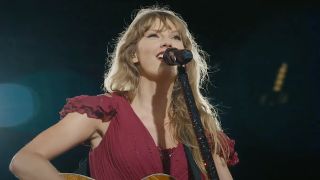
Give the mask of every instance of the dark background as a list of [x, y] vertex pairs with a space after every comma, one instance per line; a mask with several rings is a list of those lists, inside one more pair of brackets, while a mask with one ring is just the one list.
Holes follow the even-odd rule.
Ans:
[[[210, 74], [211, 82], [206, 93], [220, 110], [221, 122], [226, 133], [236, 141], [236, 149], [239, 153], [240, 163], [230, 169], [235, 179], [243, 180], [252, 179], [320, 179], [318, 168], [320, 160], [320, 121], [319, 102], [320, 52], [320, 7], [316, 1], [272, 1], [268, 0], [244, 1], [183, 1], [173, 0], [158, 2], [159, 5], [166, 4], [183, 17], [187, 22], [198, 43], [211, 55], [209, 63], [214, 68]], [[58, 113], [64, 104], [66, 98], [82, 94], [101, 94], [107, 51], [112, 52], [116, 36], [131, 22], [131, 14], [133, 10], [146, 5], [153, 5], [157, 1], [74, 1], [30, 1], [0, 1], [0, 179], [15, 179], [8, 170], [10, 160], [17, 150], [43, 130], [58, 121], [59, 117]], [[52, 161], [60, 171], [70, 172], [77, 168], [78, 161], [85, 155], [88, 148], [81, 146]], [[277, 93], [271, 91], [279, 69], [284, 62], [288, 66], [281, 91]]]

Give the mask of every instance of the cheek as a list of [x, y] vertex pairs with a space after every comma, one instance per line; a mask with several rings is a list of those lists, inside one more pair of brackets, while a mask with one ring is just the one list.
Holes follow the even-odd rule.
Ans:
[[138, 46], [138, 52], [140, 55], [141, 56], [146, 56], [151, 54], [152, 52], [153, 54], [155, 43], [151, 43], [143, 41], [144, 42], [139, 43]]
[[151, 58], [152, 52], [150, 49], [146, 48], [141, 48], [138, 53], [138, 58], [141, 63], [148, 63], [149, 59]]
[[183, 45], [182, 41], [175, 43], [175, 46], [173, 46], [179, 49], [185, 49], [184, 45]]
[[140, 47], [137, 53], [138, 57], [140, 62], [143, 63], [143, 62], [146, 63], [150, 62], [152, 59], [156, 59], [157, 48], [154, 45], [150, 44], [151, 45], [146, 45], [142, 47]]

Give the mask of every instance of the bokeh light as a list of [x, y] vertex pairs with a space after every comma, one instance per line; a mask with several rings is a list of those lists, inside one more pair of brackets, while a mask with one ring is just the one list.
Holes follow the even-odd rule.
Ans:
[[31, 89], [25, 86], [17, 84], [0, 84], [0, 113], [1, 117], [0, 122], [0, 127], [10, 127], [22, 124], [26, 122], [34, 115], [35, 111], [35, 103], [32, 91]]

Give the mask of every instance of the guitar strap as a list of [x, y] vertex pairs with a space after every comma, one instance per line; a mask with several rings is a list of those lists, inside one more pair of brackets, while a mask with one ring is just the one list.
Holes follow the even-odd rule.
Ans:
[[192, 154], [191, 148], [189, 146], [185, 145], [183, 145], [184, 147], [185, 153], [187, 158], [189, 169], [189, 173], [191, 169], [191, 178], [189, 179], [196, 180], [201, 180], [201, 172], [194, 160]]

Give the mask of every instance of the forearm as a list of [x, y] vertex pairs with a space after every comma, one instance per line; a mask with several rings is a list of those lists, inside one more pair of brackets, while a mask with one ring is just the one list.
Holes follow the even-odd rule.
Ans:
[[43, 179], [50, 180], [63, 180], [63, 178], [59, 176], [59, 173], [55, 167], [46, 159], [40, 155], [22, 150], [18, 153], [16, 155], [12, 160], [10, 166], [10, 171], [18, 178], [22, 180], [45, 180]]

